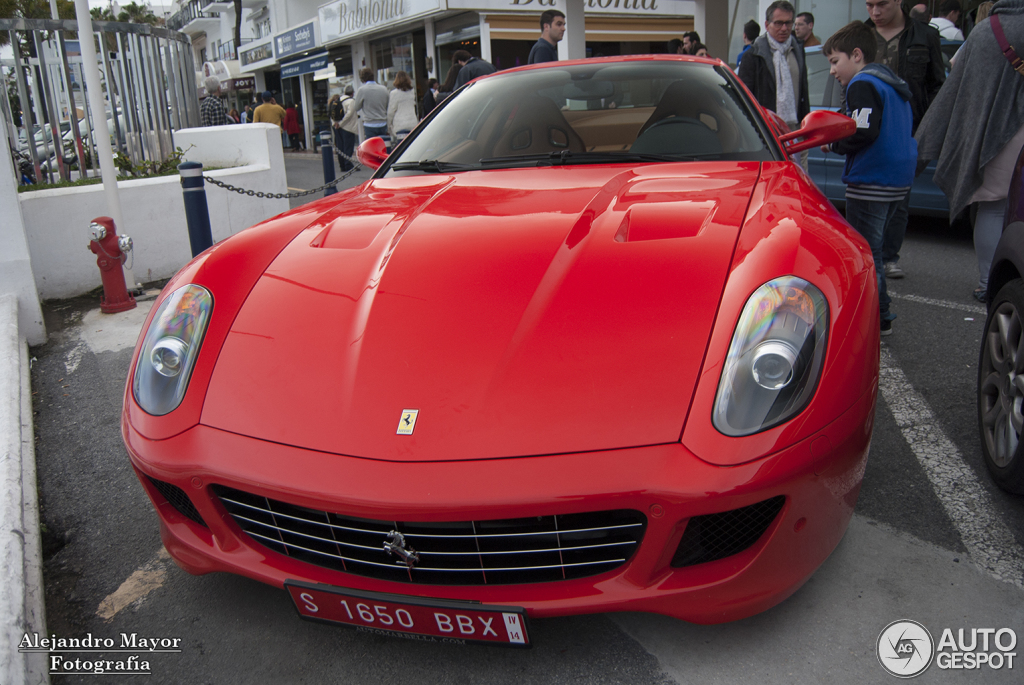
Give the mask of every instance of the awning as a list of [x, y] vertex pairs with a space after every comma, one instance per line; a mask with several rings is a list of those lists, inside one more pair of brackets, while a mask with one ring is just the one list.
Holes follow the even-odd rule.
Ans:
[[315, 72], [322, 69], [326, 68], [329, 60], [328, 53], [325, 51], [320, 54], [291, 62], [281, 64], [280, 78], [287, 78]]

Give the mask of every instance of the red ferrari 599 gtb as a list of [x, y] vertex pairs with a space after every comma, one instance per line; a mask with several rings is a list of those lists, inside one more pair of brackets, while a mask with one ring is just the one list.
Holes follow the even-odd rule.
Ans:
[[879, 331], [875, 274], [868, 248], [791, 158], [795, 152], [852, 134], [853, 122], [833, 112], [814, 112], [790, 135], [773, 125], [728, 68], [716, 60], [652, 55], [554, 63], [504, 71], [472, 82], [438, 107], [389, 156], [380, 138], [363, 142], [358, 157], [377, 172], [364, 184], [263, 222], [212, 247], [180, 271], [163, 289], [136, 349], [124, 399], [123, 434], [135, 470], [158, 511], [164, 543], [176, 562], [194, 574], [227, 570], [287, 589], [304, 617], [392, 632], [524, 646], [530, 641], [527, 618], [612, 610], [657, 612], [702, 624], [734, 620], [768, 609], [798, 589], [838, 544], [851, 517], [867, 459], [878, 383]]

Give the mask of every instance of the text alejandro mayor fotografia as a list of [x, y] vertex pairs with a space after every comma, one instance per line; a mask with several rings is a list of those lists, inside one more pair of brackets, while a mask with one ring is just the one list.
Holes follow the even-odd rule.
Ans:
[[37, 633], [24, 633], [18, 647], [20, 653], [48, 653], [48, 665], [50, 674], [95, 674], [112, 673], [135, 674], [151, 674], [151, 663], [145, 657], [158, 653], [181, 653], [181, 638], [146, 636], [135, 633], [120, 633], [117, 638], [98, 637], [89, 632], [83, 637], [73, 637], [41, 636]]

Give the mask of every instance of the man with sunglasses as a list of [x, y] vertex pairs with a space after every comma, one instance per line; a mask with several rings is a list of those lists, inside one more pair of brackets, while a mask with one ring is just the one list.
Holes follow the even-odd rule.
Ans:
[[[757, 38], [745, 54], [739, 68], [738, 76], [746, 85], [762, 107], [775, 112], [794, 130], [799, 127], [799, 123], [810, 111], [807, 70], [802, 42], [792, 34], [795, 12], [793, 5], [785, 0], [777, 0], [769, 5], [766, 11], [765, 33]], [[800, 163], [805, 164], [805, 154]]]

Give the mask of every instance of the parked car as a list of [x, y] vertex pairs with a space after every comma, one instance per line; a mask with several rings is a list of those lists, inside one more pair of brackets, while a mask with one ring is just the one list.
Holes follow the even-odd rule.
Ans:
[[1024, 150], [1015, 167], [1008, 195], [1008, 204], [1003, 232], [994, 255], [988, 283], [988, 313], [980, 354], [977, 398], [980, 434], [984, 461], [995, 483], [1009, 492], [1024, 494], [1024, 451], [1021, 446], [1021, 434], [1024, 429], [1024, 307], [1024, 183]]
[[[819, 45], [805, 48], [810, 100], [813, 110], [825, 110], [840, 111], [843, 103], [842, 85], [829, 72], [829, 64]], [[815, 183], [834, 205], [841, 208], [845, 206], [845, 185], [842, 180], [846, 156], [822, 152], [818, 147], [809, 149], [808, 160], [808, 171]], [[948, 200], [944, 194], [935, 184], [933, 178], [937, 163], [933, 161], [915, 179], [910, 192], [910, 213], [914, 215], [933, 216], [949, 216]]]
[[194, 574], [226, 570], [286, 589], [304, 618], [384, 631], [524, 646], [532, 640], [525, 618], [608, 611], [652, 611], [700, 623], [718, 623], [764, 611], [796, 591], [835, 548], [849, 523], [866, 464], [877, 392], [879, 315], [872, 257], [866, 243], [827, 202], [789, 155], [854, 133], [850, 118], [815, 111], [793, 135], [776, 137], [736, 76], [721, 61], [679, 56], [645, 55], [559, 62], [509, 69], [472, 81], [438, 107], [389, 155], [380, 137], [363, 142], [357, 156], [376, 172], [366, 183], [246, 229], [198, 256], [165, 286], [143, 328], [126, 385], [122, 430], [132, 464], [158, 515], [163, 541], [176, 562]]
[[[64, 124], [65, 131], [61, 138], [64, 163], [73, 166], [78, 164], [78, 152], [73, 131], [68, 124]], [[90, 131], [89, 122], [83, 118], [78, 121], [79, 134], [83, 148], [87, 155], [91, 155], [90, 159], [96, 159], [96, 146], [89, 147], [89, 137]], [[40, 167], [43, 172], [51, 171], [56, 172], [57, 168], [56, 158], [51, 145], [49, 157], [40, 161]], [[116, 140], [117, 130], [109, 112], [107, 112], [107, 126], [111, 145], [116, 151], [117, 145]], [[121, 127], [121, 139], [124, 140], [125, 126], [123, 116], [118, 109], [118, 122]]]

